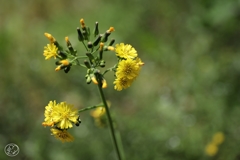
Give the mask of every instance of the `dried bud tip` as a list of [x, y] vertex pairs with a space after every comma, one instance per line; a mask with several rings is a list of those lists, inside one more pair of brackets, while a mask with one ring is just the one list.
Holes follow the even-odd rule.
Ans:
[[114, 27], [110, 27], [108, 31], [108, 32], [112, 32], [115, 31]]

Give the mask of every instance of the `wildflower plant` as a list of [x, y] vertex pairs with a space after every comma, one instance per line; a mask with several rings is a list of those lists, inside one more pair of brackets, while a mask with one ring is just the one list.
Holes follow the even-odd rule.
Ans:
[[[55, 101], [50, 101], [45, 108], [45, 118], [43, 124], [41, 125], [51, 127], [52, 135], [63, 142], [69, 142], [73, 141], [73, 136], [67, 131], [75, 126], [79, 126], [81, 122], [79, 114], [85, 110], [96, 109], [91, 112], [91, 116], [95, 118], [95, 122], [99, 124], [103, 116], [106, 116], [107, 125], [110, 129], [111, 134], [118, 158], [123, 159], [123, 151], [119, 146], [119, 142], [116, 137], [116, 133], [110, 113], [109, 107], [102, 89], [107, 88], [107, 81], [104, 76], [111, 70], [115, 79], [113, 83], [115, 90], [120, 91], [131, 86], [139, 74], [141, 68], [144, 64], [138, 56], [137, 51], [129, 44], [120, 43], [113, 46], [115, 40], [113, 39], [109, 40], [109, 37], [115, 29], [111, 27], [102, 34], [99, 31], [99, 26], [97, 21], [92, 33], [90, 29], [85, 23], [83, 19], [80, 19], [80, 27], [77, 27], [77, 37], [79, 41], [84, 47], [85, 51], [78, 52], [72, 45], [69, 38], [65, 37], [67, 49], [64, 49], [52, 35], [48, 33], [44, 33], [44, 34], [50, 42], [44, 48], [43, 56], [47, 60], [52, 58], [56, 59], [56, 66], [55, 71], [63, 70], [67, 74], [72, 67], [78, 66], [83, 67], [86, 71], [85, 79], [87, 84], [93, 83], [97, 85], [101, 97], [102, 103], [77, 110], [73, 105], [62, 102], [58, 103]], [[116, 56], [116, 64], [113, 66], [100, 72], [100, 68], [105, 68], [104, 52], [113, 52]]]

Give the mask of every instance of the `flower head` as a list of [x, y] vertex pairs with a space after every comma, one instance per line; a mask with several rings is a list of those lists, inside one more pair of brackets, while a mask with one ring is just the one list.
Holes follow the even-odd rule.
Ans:
[[133, 79], [137, 77], [139, 73], [140, 69], [139, 65], [138, 65], [136, 60], [128, 59], [127, 60], [123, 60], [119, 62], [116, 74], [117, 77], [124, 77], [128, 79]]
[[121, 58], [127, 59], [130, 58], [132, 59], [138, 56], [137, 52], [131, 45], [127, 44], [126, 45], [123, 43], [119, 43], [121, 44], [116, 44], [115, 51], [117, 56]]
[[141, 67], [144, 63], [142, 62], [140, 58], [136, 57], [138, 58], [132, 59], [121, 60], [118, 65], [116, 72], [116, 78], [114, 82], [115, 86], [114, 87], [116, 90], [121, 91], [123, 89], [125, 89], [131, 86], [132, 82], [136, 79], [139, 74]]
[[43, 55], [44, 55], [46, 60], [52, 58], [50, 57], [54, 57], [56, 59], [58, 48], [52, 43], [48, 44], [46, 44], [48, 45], [44, 47], [44, 51]]
[[56, 106], [57, 106], [56, 101], [50, 101], [48, 105], [45, 107], [45, 111], [44, 116], [45, 114], [45, 118], [44, 120], [46, 121], [41, 124], [44, 126], [53, 126], [54, 124], [53, 110], [54, 110]]
[[73, 106], [73, 105], [66, 104], [66, 102], [62, 102], [57, 104], [56, 101], [50, 101], [48, 105], [48, 106], [45, 107], [45, 111], [44, 116], [45, 114], [45, 121], [41, 124], [44, 126], [48, 126], [52, 127], [55, 125], [60, 129], [66, 129], [71, 128], [73, 127], [72, 123], [77, 124], [79, 123], [79, 117], [78, 112]]
[[128, 79], [125, 77], [119, 77], [121, 78], [116, 78], [114, 82], [112, 83], [115, 84], [114, 89], [118, 90], [119, 91], [123, 90], [121, 89], [125, 89], [129, 87], [130, 87], [134, 79]]
[[77, 109], [74, 108], [73, 105], [68, 104], [65, 102], [60, 102], [55, 108], [52, 114], [53, 114], [54, 120], [57, 124], [57, 127], [61, 129], [66, 129], [71, 128], [73, 127], [72, 123], [76, 124], [77, 122], [78, 124], [78, 117], [79, 117]]
[[63, 142], [71, 142], [75, 139], [73, 137], [69, 132], [68, 134], [67, 130], [61, 130], [56, 128], [52, 128], [51, 131], [53, 136], [57, 139], [61, 140]]

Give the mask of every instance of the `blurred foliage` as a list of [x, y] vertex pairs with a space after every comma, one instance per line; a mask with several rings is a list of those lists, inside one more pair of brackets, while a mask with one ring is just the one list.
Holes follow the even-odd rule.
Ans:
[[[240, 80], [240, 1], [234, 0], [223, 1], [219, 0], [201, 0], [167, 1], [124, 0], [80, 1], [74, 0], [70, 1], [58, 0], [60, 1], [1, 0], [0, 5], [0, 46], [1, 50], [0, 75], [0, 105], [1, 109], [0, 134], [0, 159], [9, 159], [2, 150], [7, 143], [16, 143], [20, 148], [20, 153], [14, 158], [39, 160], [46, 159], [56, 160], [95, 159], [116, 159], [115, 153], [108, 129], [97, 128], [88, 111], [81, 114], [82, 124], [71, 133], [75, 138], [74, 143], [62, 143], [49, 134], [49, 129], [41, 126], [44, 116], [44, 108], [50, 100], [66, 101], [80, 108], [99, 103], [100, 100], [96, 86], [86, 84], [84, 79], [85, 71], [81, 68], [73, 68], [68, 74], [54, 71], [55, 67], [54, 61], [45, 61], [43, 55], [43, 47], [49, 42], [43, 34], [49, 31], [60, 43], [64, 44], [64, 37], [68, 35], [71, 41], [78, 49], [80, 55], [84, 50], [77, 40], [76, 28], [79, 24], [79, 19], [84, 18], [87, 25], [93, 27], [96, 20], [99, 24], [101, 33], [107, 30], [110, 26], [114, 26], [116, 31], [110, 36], [119, 42], [132, 44], [137, 50], [145, 64], [139, 77], [129, 89], [120, 92], [114, 91], [112, 82], [114, 78], [111, 73], [106, 77], [109, 87], [105, 90], [106, 96], [112, 103], [111, 110], [122, 136], [126, 159], [137, 160], [156, 160], [160, 159], [167, 160], [179, 159], [184, 160], [240, 160], [240, 146]], [[216, 154], [210, 157], [205, 153], [205, 148], [210, 142], [213, 135], [218, 132], [222, 132], [225, 137], [224, 142], [220, 145]], [[108, 54], [107, 65], [111, 66], [115, 56]]]

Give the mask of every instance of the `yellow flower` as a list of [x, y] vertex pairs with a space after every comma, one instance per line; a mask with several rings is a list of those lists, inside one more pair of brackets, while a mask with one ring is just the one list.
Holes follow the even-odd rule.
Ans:
[[[99, 118], [105, 114], [106, 112], [105, 108], [103, 105], [102, 107], [98, 107], [90, 112], [90, 115], [94, 118]], [[109, 101], [107, 101], [108, 108], [112, 107], [111, 106], [111, 102]]]
[[53, 114], [53, 120], [57, 123], [57, 127], [61, 129], [66, 129], [71, 128], [73, 127], [72, 123], [78, 123], [78, 119], [79, 115], [78, 114], [78, 110], [73, 107], [74, 106], [66, 103], [66, 102], [62, 102], [58, 104], [53, 111], [52, 116]]
[[114, 87], [116, 90], [121, 91], [123, 89], [124, 89], [128, 88], [137, 77], [138, 76], [142, 65], [144, 65], [140, 58], [137, 58], [133, 59], [129, 59], [123, 60], [119, 62], [118, 67], [116, 73], [116, 78], [114, 82], [115, 86]]
[[53, 136], [57, 139], [61, 140], [63, 142], [72, 142], [74, 139], [72, 135], [65, 130], [55, 129], [57, 128], [52, 128], [51, 131]]
[[106, 113], [104, 112], [106, 112], [104, 107], [99, 107], [94, 110], [90, 112], [91, 116], [94, 118], [99, 118], [103, 115]]
[[137, 77], [139, 73], [140, 69], [140, 67], [137, 62], [136, 60], [128, 59], [127, 60], [123, 60], [119, 62], [118, 67], [116, 72], [116, 76], [119, 78], [124, 77], [128, 79], [133, 79]]
[[125, 77], [119, 77], [121, 78], [116, 78], [114, 82], [112, 83], [115, 84], [114, 89], [118, 90], [119, 91], [123, 90], [121, 89], [125, 89], [129, 87], [130, 87], [131, 83], [132, 85], [133, 79], [128, 79]]
[[219, 145], [223, 142], [225, 138], [223, 133], [222, 132], [218, 132], [214, 134], [212, 141], [214, 144]]
[[216, 155], [216, 154], [218, 151], [218, 146], [213, 143], [209, 143], [205, 148], [205, 152], [208, 156], [212, 156]]
[[45, 114], [45, 118], [44, 120], [46, 121], [41, 124], [44, 126], [53, 126], [54, 124], [54, 120], [52, 119], [54, 119], [53, 115], [53, 111], [57, 105], [56, 102], [57, 101], [50, 101], [48, 105], [45, 107], [45, 111], [44, 116]]
[[52, 43], [50, 44], [46, 44], [48, 45], [44, 47], [44, 51], [43, 55], [44, 55], [46, 60], [52, 58], [50, 57], [54, 57], [56, 60], [57, 52], [58, 48]]
[[121, 44], [116, 44], [115, 51], [117, 56], [123, 58], [127, 59], [129, 58], [133, 59], [138, 56], [137, 52], [131, 45], [127, 44], [126, 45], [123, 43], [119, 43]]

